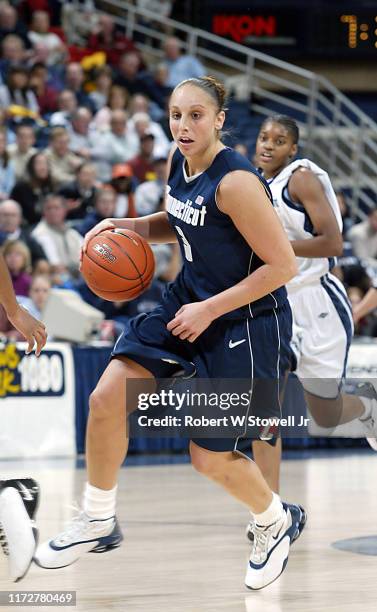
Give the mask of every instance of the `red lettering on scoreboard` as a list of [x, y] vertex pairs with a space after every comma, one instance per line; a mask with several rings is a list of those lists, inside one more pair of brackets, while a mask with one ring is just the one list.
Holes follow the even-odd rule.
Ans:
[[226, 15], [215, 15], [213, 18], [212, 30], [214, 34], [221, 36], [229, 36], [236, 42], [241, 43], [247, 37], [252, 35], [257, 37], [270, 36], [272, 37], [277, 35], [277, 24], [275, 16], [258, 16], [242, 15]]

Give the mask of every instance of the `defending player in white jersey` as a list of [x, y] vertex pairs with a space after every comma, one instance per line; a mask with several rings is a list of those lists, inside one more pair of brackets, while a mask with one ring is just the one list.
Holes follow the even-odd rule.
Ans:
[[[299, 130], [293, 119], [285, 116], [275, 116], [264, 119], [257, 139], [255, 163], [262, 172], [272, 192], [274, 206], [289, 237], [298, 261], [299, 274], [286, 285], [293, 313], [293, 331], [292, 346], [297, 362], [295, 371], [303, 386], [307, 403], [314, 423], [321, 427], [321, 432], [331, 432], [336, 428], [337, 434], [342, 435], [348, 423], [352, 423], [353, 431], [366, 436], [371, 446], [377, 451], [377, 411], [376, 392], [370, 383], [362, 384], [356, 391], [357, 395], [347, 395], [340, 392], [345, 372], [348, 352], [353, 332], [352, 311], [343, 285], [330, 271], [335, 262], [334, 257], [342, 253], [342, 221], [336, 197], [327, 173], [308, 159], [294, 160], [298, 150]], [[253, 456], [273, 490], [278, 492], [281, 450], [280, 439], [274, 447], [261, 440], [253, 442]]]

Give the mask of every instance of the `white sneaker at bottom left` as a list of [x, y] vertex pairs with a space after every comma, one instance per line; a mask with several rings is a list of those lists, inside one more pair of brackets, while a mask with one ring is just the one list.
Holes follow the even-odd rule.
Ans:
[[35, 480], [30, 478], [19, 478], [21, 479], [0, 480], [0, 544], [8, 560], [9, 573], [11, 580], [17, 582], [25, 576], [31, 564], [37, 544], [38, 531], [33, 520], [38, 506], [39, 488]]
[[34, 560], [40, 567], [51, 569], [56, 569], [70, 565], [79, 559], [85, 553], [90, 552], [101, 553], [119, 547], [123, 537], [118, 523], [115, 517], [99, 520], [88, 517], [82, 510], [69, 524], [64, 532], [60, 533], [56, 538], [43, 543], [38, 548]]

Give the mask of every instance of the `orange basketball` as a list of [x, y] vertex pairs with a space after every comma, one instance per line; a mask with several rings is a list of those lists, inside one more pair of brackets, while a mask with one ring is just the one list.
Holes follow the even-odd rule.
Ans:
[[117, 229], [115, 230], [106, 230], [91, 238], [82, 259], [81, 272], [89, 288], [98, 296], [109, 301], [124, 301], [136, 298], [149, 287], [153, 279], [155, 267], [154, 255], [148, 243], [134, 231], [126, 229]]

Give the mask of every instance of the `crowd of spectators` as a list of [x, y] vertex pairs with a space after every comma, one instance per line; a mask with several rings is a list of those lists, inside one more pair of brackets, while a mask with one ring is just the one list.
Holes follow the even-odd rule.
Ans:
[[[51, 287], [69, 288], [80, 293], [82, 298], [103, 311], [114, 324], [114, 336], [130, 315], [153, 308], [159, 301], [165, 283], [174, 277], [180, 264], [177, 250], [165, 245], [154, 246], [157, 265], [156, 278], [149, 292], [130, 303], [107, 303], [91, 293], [79, 274], [79, 257], [83, 235], [105, 217], [141, 216], [158, 211], [162, 205], [166, 167], [171, 138], [167, 125], [167, 102], [173, 87], [183, 79], [202, 75], [206, 72], [198, 59], [183, 52], [180, 40], [169, 33], [164, 38], [158, 63], [149, 65], [134, 43], [111, 16], [96, 13], [90, 1], [75, 3], [46, 0], [0, 0], [0, 241], [19, 299], [36, 314], [42, 311]], [[366, 219], [356, 224], [348, 211], [344, 194], [338, 193], [344, 221], [345, 251], [335, 272], [345, 281], [352, 303], [357, 303], [370, 286], [377, 260], [377, 208]], [[377, 318], [372, 314], [357, 325], [357, 333], [377, 336]], [[172, 3], [137, 0], [140, 6], [168, 16]], [[0, 334], [17, 337], [0, 311]], [[240, 142], [235, 148], [247, 155], [247, 148]]]
[[[161, 48], [162, 56], [157, 65], [148, 65], [135, 44], [111, 16], [97, 13], [90, 1], [75, 3], [46, 0], [0, 0], [0, 242], [19, 301], [35, 314], [41, 313], [52, 287], [68, 288], [78, 292], [87, 301], [104, 312], [114, 325], [113, 334], [117, 333], [130, 315], [153, 308], [161, 297], [164, 284], [175, 276], [179, 266], [179, 256], [176, 249], [165, 245], [154, 246], [157, 267], [155, 279], [149, 291], [135, 302], [111, 304], [98, 298], [86, 286], [79, 272], [80, 251], [84, 234], [105, 217], [142, 216], [159, 210], [162, 204], [167, 157], [170, 149], [170, 134], [167, 128], [167, 100], [175, 84], [181, 79], [204, 74], [204, 69], [198, 60], [181, 52], [181, 42], [173, 36], [167, 36]], [[0, 311], [0, 333], [12, 338], [18, 337]], [[168, 17], [172, 2], [156, 3], [155, 10]]]

